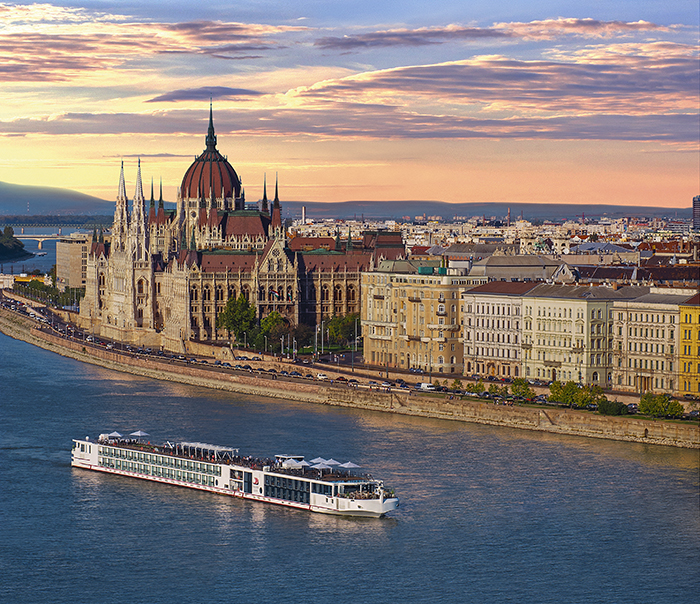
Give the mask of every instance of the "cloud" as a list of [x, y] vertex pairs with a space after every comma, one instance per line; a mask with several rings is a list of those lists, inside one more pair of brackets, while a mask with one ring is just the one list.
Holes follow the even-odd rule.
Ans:
[[[216, 110], [215, 125], [220, 147], [224, 149], [239, 136], [307, 136], [325, 139], [481, 139], [598, 140], [654, 141], [697, 144], [696, 133], [700, 125], [697, 113], [679, 114], [623, 115], [619, 114], [545, 117], [532, 116], [503, 119], [449, 115], [431, 115], [389, 106], [343, 103], [309, 110], [289, 108]], [[67, 113], [40, 118], [0, 121], [0, 134], [25, 133], [47, 135], [122, 135], [126, 134], [175, 135], [205, 135], [207, 116], [202, 111], [174, 110], [150, 114], [114, 113], [90, 114]]]
[[508, 38], [511, 34], [507, 32], [490, 29], [461, 27], [452, 25], [447, 27], [439, 28], [423, 28], [411, 30], [403, 29], [383, 31], [340, 37], [323, 37], [315, 41], [314, 45], [324, 49], [345, 50], [364, 48], [401, 46], [421, 46], [433, 44], [440, 44], [451, 41], [465, 41], [489, 38]]
[[488, 39], [499, 40], [527, 39], [548, 40], [565, 35], [602, 38], [633, 33], [656, 31], [669, 31], [669, 28], [644, 21], [633, 22], [613, 21], [603, 21], [591, 19], [570, 19], [561, 18], [525, 23], [497, 23], [487, 28], [469, 27], [453, 24], [449, 26], [411, 29], [395, 29], [335, 37], [323, 37], [316, 40], [314, 45], [324, 49], [339, 50], [343, 51], [381, 47], [410, 46], [414, 47], [452, 42], [468, 42]]
[[494, 29], [508, 32], [512, 35], [529, 40], [550, 40], [565, 35], [572, 35], [589, 38], [605, 38], [635, 33], [652, 32], [667, 32], [675, 28], [656, 24], [646, 21], [627, 22], [621, 21], [604, 21], [588, 18], [557, 18], [559, 19], [538, 20], [530, 22], [520, 22], [498, 23], [493, 25]]
[[277, 50], [285, 47], [277, 38], [283, 35], [307, 30], [301, 26], [279, 26], [205, 20], [175, 23], [141, 22], [125, 16], [118, 16], [79, 9], [65, 9], [48, 5], [17, 6], [0, 4], [0, 81], [70, 81], [80, 74], [87, 74], [110, 69], [124, 69], [129, 61], [144, 63], [158, 58], [176, 54], [208, 56], [217, 59], [252, 59], [261, 57], [263, 53]]
[[238, 88], [233, 88], [217, 86], [189, 89], [175, 90], [158, 96], [148, 100], [145, 102], [171, 102], [182, 101], [205, 100], [210, 98], [223, 99], [237, 99], [241, 97], [254, 97], [266, 94], [265, 93], [253, 90]]
[[[460, 61], [394, 68], [325, 81], [289, 92], [290, 97], [299, 96], [306, 100], [334, 103], [342, 102], [394, 104], [407, 107], [429, 103], [467, 108], [471, 111], [517, 114], [523, 112], [567, 112], [652, 113], [681, 110], [694, 111], [697, 107], [697, 90], [700, 85], [694, 48], [682, 45], [664, 45], [662, 53], [654, 44], [644, 46], [636, 45], [625, 54], [623, 44], [607, 54], [600, 49], [593, 49], [564, 61], [546, 60], [524, 61], [498, 56], [489, 56]], [[595, 61], [589, 56], [595, 52]]]

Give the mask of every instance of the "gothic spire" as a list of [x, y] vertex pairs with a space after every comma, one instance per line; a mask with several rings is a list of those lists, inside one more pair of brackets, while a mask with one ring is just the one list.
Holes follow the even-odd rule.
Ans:
[[162, 187], [162, 176], [160, 179], [160, 189], [159, 204], [159, 208], [163, 208], [164, 206], [163, 196]]
[[216, 146], [217, 140], [215, 133], [213, 122], [213, 115], [212, 100], [210, 96], [210, 109], [209, 124], [208, 129], [207, 136], [205, 140], [206, 144], [206, 149], [209, 151], [214, 150]]
[[268, 213], [269, 209], [268, 208], [268, 200], [266, 190], [266, 173], [264, 173], [264, 179], [263, 196], [261, 206], [261, 211], [265, 213]]
[[271, 215], [271, 224], [272, 228], [277, 230], [281, 229], [282, 225], [281, 216], [281, 211], [278, 193], [278, 177], [276, 173], [275, 194], [273, 203], [273, 207]]
[[121, 168], [119, 184], [118, 195], [118, 199], [122, 200], [126, 199], [126, 190], [124, 174], [123, 159], [121, 162]]
[[154, 187], [153, 178], [152, 176], [151, 183], [151, 192], [150, 203], [150, 207], [153, 208], [155, 207], [154, 192]]
[[136, 187], [134, 199], [143, 200], [143, 193], [141, 173], [140, 158], [138, 158], [137, 178], [136, 183]]

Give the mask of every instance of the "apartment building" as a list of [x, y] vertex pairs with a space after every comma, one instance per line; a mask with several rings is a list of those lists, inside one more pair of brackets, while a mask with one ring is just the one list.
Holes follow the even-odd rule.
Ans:
[[605, 387], [612, 386], [613, 350], [613, 303], [617, 300], [632, 299], [648, 292], [648, 288], [628, 287], [618, 288], [573, 286], [540, 284], [523, 295], [522, 346], [523, 376], [532, 379], [571, 381]]
[[680, 338], [678, 367], [679, 371], [679, 383], [678, 390], [680, 394], [700, 397], [700, 292], [696, 294], [679, 305], [679, 326], [678, 330]]
[[652, 287], [648, 293], [631, 300], [615, 302], [613, 307], [614, 323], [614, 352], [613, 383], [615, 388], [640, 393], [649, 391], [673, 394], [678, 389], [679, 371], [679, 346], [681, 337], [679, 305], [688, 300], [693, 290], [686, 290]]
[[365, 363], [388, 368], [407, 369], [418, 368], [429, 374], [445, 374], [450, 375], [463, 373], [463, 345], [461, 334], [460, 291], [470, 285], [470, 279], [455, 270], [419, 262], [398, 260], [381, 262], [376, 271], [362, 273], [361, 289], [362, 295], [361, 315]]
[[523, 295], [538, 286], [534, 283], [528, 282], [494, 281], [462, 292], [462, 330], [464, 357], [463, 363], [465, 374], [470, 375], [518, 378], [522, 376], [522, 315]]
[[66, 237], [59, 239], [56, 243], [56, 285], [60, 291], [64, 291], [68, 288], [81, 288], [86, 286], [88, 253], [92, 242], [92, 236], [84, 233], [74, 233]]

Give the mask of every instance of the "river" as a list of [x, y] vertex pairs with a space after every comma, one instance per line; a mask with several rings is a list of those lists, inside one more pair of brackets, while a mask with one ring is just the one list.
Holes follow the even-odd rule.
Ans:
[[[699, 451], [592, 439], [262, 399], [140, 378], [77, 362], [0, 335], [0, 602], [96, 603], [114, 600], [155, 603], [192, 602], [516, 602], [553, 603], [596, 602], [672, 604], [696, 601], [700, 580]], [[125, 434], [140, 429], [150, 433], [152, 441], [179, 440], [200, 441], [239, 447], [242, 454], [266, 456], [289, 453], [354, 461], [398, 491], [402, 506], [388, 518], [373, 520], [323, 516], [70, 468], [71, 439], [116, 430]]]

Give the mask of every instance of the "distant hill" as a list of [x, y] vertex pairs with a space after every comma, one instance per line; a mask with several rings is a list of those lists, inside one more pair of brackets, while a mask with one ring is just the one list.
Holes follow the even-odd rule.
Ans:
[[0, 182], [0, 215], [35, 215], [46, 214], [53, 215], [76, 214], [88, 215], [99, 214], [114, 214], [114, 202], [108, 202], [102, 199], [67, 189], [49, 187], [20, 185]]
[[[608, 217], [612, 219], [626, 217], [691, 218], [691, 207], [683, 208], [575, 204], [497, 203], [450, 203], [426, 200], [318, 202], [286, 201], [282, 199], [283, 217], [300, 218], [302, 205], [307, 207], [307, 218], [316, 219], [334, 218], [347, 219], [364, 217], [368, 219], [399, 219], [408, 215], [412, 221], [417, 216], [440, 216], [447, 221], [456, 216], [480, 216], [504, 218], [510, 207], [511, 220], [516, 220], [522, 214], [526, 220], [559, 220], [579, 217], [583, 214], [591, 218]], [[0, 182], [0, 216], [19, 215], [113, 215], [115, 203], [67, 189], [12, 184]], [[174, 203], [166, 203], [166, 207], [174, 208]]]
[[511, 221], [515, 221], [522, 214], [525, 220], [553, 220], [574, 219], [583, 215], [595, 219], [606, 217], [613, 219], [625, 217], [691, 218], [692, 208], [678, 208], [606, 205], [514, 203], [452, 203], [433, 201], [408, 200], [406, 201], [354, 201], [330, 203], [312, 202], [282, 202], [283, 213], [285, 217], [300, 218], [302, 206], [306, 206], [306, 214], [309, 219], [345, 218], [398, 219], [408, 215], [412, 221], [417, 216], [440, 216], [445, 220], [450, 220], [455, 216], [479, 216], [505, 218], [510, 208]]

